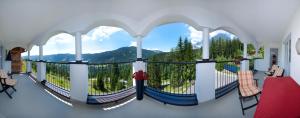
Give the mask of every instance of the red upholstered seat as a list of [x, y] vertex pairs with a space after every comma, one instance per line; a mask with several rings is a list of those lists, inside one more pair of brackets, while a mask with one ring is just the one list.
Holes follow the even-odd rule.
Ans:
[[272, 77], [267, 77], [267, 78], [264, 83], [262, 93], [260, 99], [260, 101], [257, 107], [255, 114], [255, 118], [299, 118], [300, 116], [300, 86], [290, 77], [282, 77], [278, 78]]

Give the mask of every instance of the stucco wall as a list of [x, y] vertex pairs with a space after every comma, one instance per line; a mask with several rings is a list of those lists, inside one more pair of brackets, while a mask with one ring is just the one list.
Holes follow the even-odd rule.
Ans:
[[264, 47], [264, 57], [265, 58], [256, 60], [255, 65], [255, 69], [261, 71], [267, 71], [270, 66], [270, 49], [273, 48], [277, 48], [278, 50], [278, 62], [277, 62], [279, 66], [283, 67], [282, 62], [281, 64], [282, 60], [281, 55], [282, 55], [281, 44], [279, 43], [275, 44], [277, 43], [268, 43], [270, 44], [265, 44]]
[[295, 48], [297, 39], [300, 38], [300, 9], [298, 9], [294, 16], [288, 29], [286, 33], [287, 34], [291, 34], [291, 63], [290, 73], [293, 78], [300, 84], [300, 55], [298, 55]]

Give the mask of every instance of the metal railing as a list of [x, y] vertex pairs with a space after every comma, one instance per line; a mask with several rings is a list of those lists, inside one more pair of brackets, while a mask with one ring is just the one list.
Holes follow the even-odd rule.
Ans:
[[224, 95], [234, 89], [237, 85], [237, 73], [240, 69], [239, 64], [239, 62], [233, 61], [216, 61], [215, 72], [215, 79], [216, 77], [215, 84], [216, 94], [216, 98], [218, 98]]
[[37, 75], [37, 62], [35, 61], [31, 61], [31, 74], [36, 77]]
[[117, 93], [121, 91], [129, 89], [133, 87], [133, 82], [132, 75], [133, 71], [132, 62], [118, 62], [114, 63], [105, 63], [91, 64], [93, 63], [88, 64], [88, 68], [89, 72], [88, 76], [89, 80], [88, 81], [89, 85], [88, 90], [88, 95], [92, 96], [103, 95], [107, 95]]
[[27, 68], [27, 61], [25, 60], [22, 61], [21, 72], [26, 73], [27, 72], [26, 68], [27, 70], [26, 66]]
[[148, 81], [147, 82], [148, 87], [150, 87], [162, 92], [170, 93], [175, 94], [193, 94], [195, 93], [195, 89], [196, 69], [196, 62], [154, 62], [148, 61], [147, 64]]
[[70, 91], [70, 79], [69, 75], [70, 71], [70, 65], [68, 63], [52, 62], [45, 62], [46, 64], [46, 82], [47, 80], [46, 86], [47, 86], [54, 91], [64, 95], [65, 96], [69, 96], [64, 94], [64, 93]]

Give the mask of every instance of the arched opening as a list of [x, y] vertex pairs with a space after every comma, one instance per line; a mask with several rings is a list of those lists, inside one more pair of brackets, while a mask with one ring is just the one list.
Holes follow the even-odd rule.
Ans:
[[66, 33], [59, 33], [49, 38], [47, 42], [43, 47], [43, 60], [53, 62], [68, 62], [73, 61], [75, 60], [74, 56], [75, 52], [75, 40], [74, 36], [71, 35]]
[[[171, 104], [184, 105], [193, 105], [197, 104], [195, 92], [196, 68], [196, 60], [201, 58], [201, 51], [202, 32], [197, 30], [191, 26], [185, 23], [181, 22], [170, 23], [161, 25], [156, 27], [144, 38], [143, 43], [143, 48], [148, 51], [153, 51], [158, 53], [148, 57], [147, 66], [147, 72], [150, 79], [147, 81], [146, 94], [159, 100], [160, 101]], [[153, 93], [157, 93], [159, 95], [167, 95], [173, 97], [167, 98], [161, 97], [153, 94]], [[177, 100], [173, 100], [169, 98], [178, 98]], [[178, 99], [186, 100], [185, 103]], [[178, 94], [183, 96], [175, 96]]]
[[[88, 99], [88, 103], [95, 103], [95, 99], [106, 99], [101, 97], [112, 94], [117, 94], [122, 93], [121, 98], [126, 97], [133, 94], [134, 92], [132, 77], [132, 61], [136, 59], [136, 48], [132, 43], [133, 39], [130, 34], [121, 28], [117, 27], [107, 26], [100, 26], [93, 29], [86, 34], [82, 35], [82, 44], [83, 60], [89, 62], [88, 67], [89, 71], [88, 78], [89, 87], [88, 85], [88, 93], [89, 97]], [[105, 100], [104, 100], [101, 102], [110, 102]], [[97, 100], [96, 103], [100, 103]], [[119, 99], [118, 97], [114, 99]]]
[[11, 72], [14, 73], [21, 73], [23, 69], [22, 68], [24, 64], [22, 60], [21, 53], [25, 52], [25, 49], [21, 47], [16, 47], [12, 49], [8, 52], [7, 59], [7, 60], [11, 60]]
[[243, 58], [243, 45], [237, 36], [233, 34], [223, 30], [217, 30], [215, 31], [210, 33], [210, 58], [214, 59], [216, 61], [215, 70], [215, 97], [218, 98], [224, 95], [233, 90], [237, 85], [237, 73], [240, 69], [241, 68], [241, 64], [240, 64]]

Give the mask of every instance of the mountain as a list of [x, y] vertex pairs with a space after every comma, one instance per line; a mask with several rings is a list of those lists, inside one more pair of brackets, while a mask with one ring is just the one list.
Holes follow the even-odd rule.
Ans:
[[224, 33], [220, 33], [218, 34], [211, 38], [218, 39], [231, 39], [229, 34]]
[[[101, 53], [87, 54], [83, 54], [82, 56], [84, 61], [87, 61], [93, 63], [97, 63], [116, 62], [123, 62], [136, 59], [136, 47], [122, 47], [120, 48], [115, 50], [103, 52]], [[43, 56], [44, 60], [45, 60], [53, 62], [65, 62], [74, 61], [75, 59], [74, 54], [56, 54], [52, 55], [47, 55]], [[161, 53], [162, 53], [162, 51], [154, 50], [149, 50], [143, 49], [143, 58], [147, 58], [154, 55]], [[37, 60], [38, 58], [38, 56], [33, 56], [32, 55], [31, 60]]]

